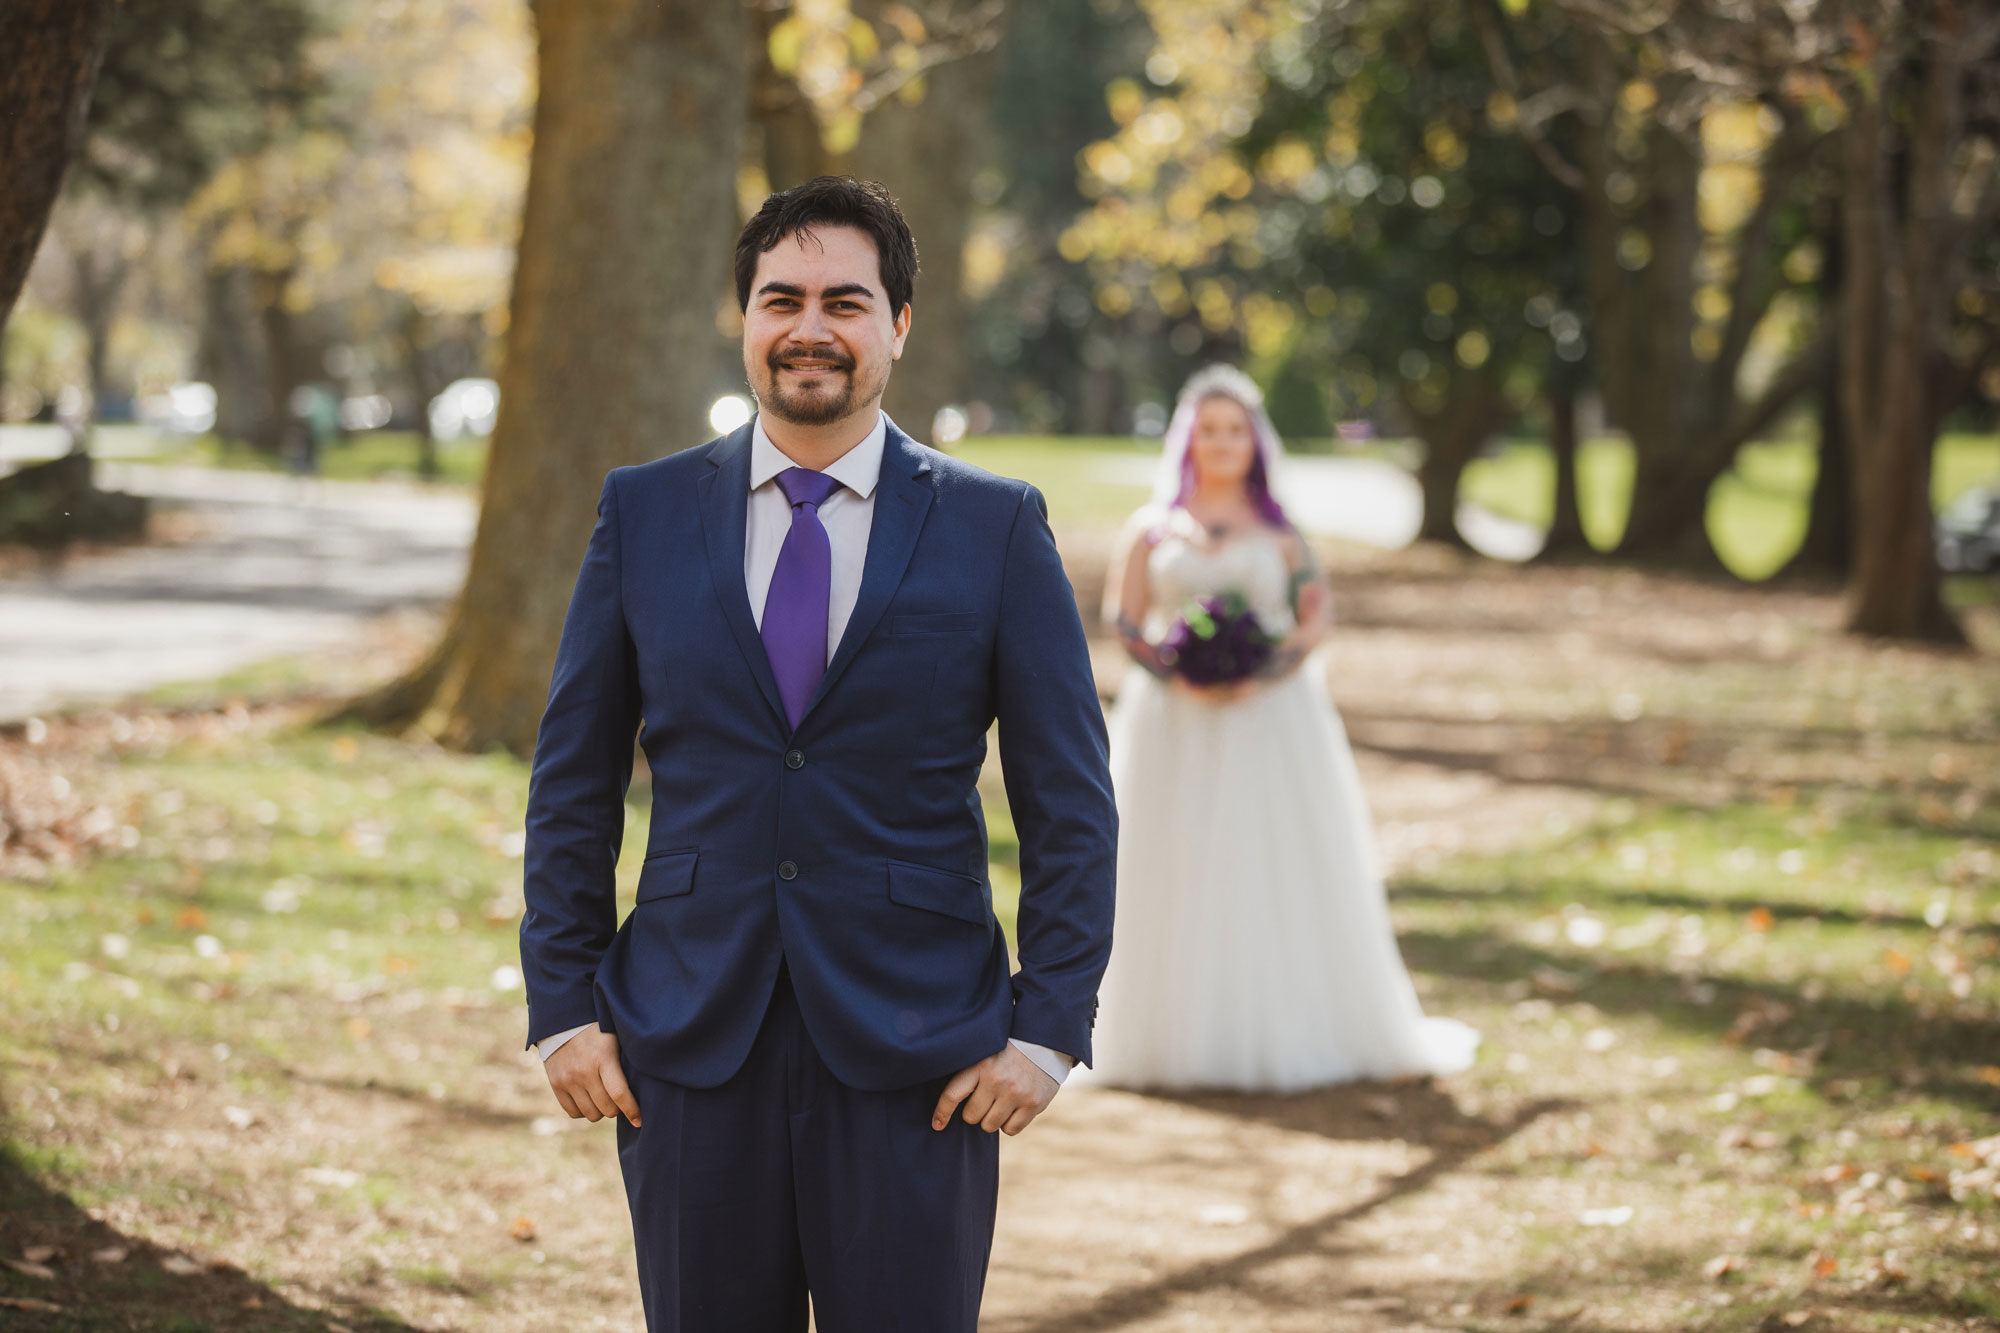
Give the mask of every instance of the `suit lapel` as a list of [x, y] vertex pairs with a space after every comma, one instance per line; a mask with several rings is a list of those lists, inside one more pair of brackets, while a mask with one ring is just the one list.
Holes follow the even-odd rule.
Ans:
[[785, 716], [768, 655], [751, 612], [744, 577], [744, 567], [752, 425], [746, 424], [711, 447], [709, 458], [713, 468], [697, 482], [699, 504], [712, 584], [725, 618], [760, 689], [781, 726], [785, 725]]
[[860, 589], [856, 603], [829, 666], [807, 707], [805, 718], [824, 699], [853, 660], [885, 612], [907, 568], [935, 493], [928, 465], [913, 442], [889, 421]]

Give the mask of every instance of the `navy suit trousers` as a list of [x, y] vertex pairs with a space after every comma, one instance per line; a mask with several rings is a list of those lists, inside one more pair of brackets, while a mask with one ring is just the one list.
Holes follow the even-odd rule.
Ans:
[[640, 1284], [650, 1333], [804, 1333], [809, 1299], [818, 1333], [975, 1333], [993, 1231], [997, 1193], [998, 1138], [956, 1117], [940, 1132], [929, 1121], [947, 1078], [887, 1091], [861, 1091], [842, 1084], [830, 1072], [807, 1033], [788, 974], [783, 969], [747, 1060], [733, 1077], [713, 1088], [690, 1088], [625, 1070], [639, 1102], [642, 1128], [617, 1120], [619, 1153], [634, 1226]]

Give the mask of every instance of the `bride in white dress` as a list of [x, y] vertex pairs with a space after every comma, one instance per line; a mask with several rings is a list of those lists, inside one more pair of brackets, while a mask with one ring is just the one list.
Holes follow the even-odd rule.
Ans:
[[[1271, 495], [1283, 452], [1253, 382], [1230, 367], [1210, 367], [1189, 380], [1169, 427], [1153, 503], [1133, 517], [1107, 588], [1107, 610], [1132, 658], [1111, 719], [1111, 762], [1121, 820], [1116, 945], [1101, 992], [1092, 1081], [1131, 1087], [1287, 1091], [1358, 1079], [1457, 1072], [1471, 1063], [1479, 1035], [1463, 1023], [1424, 1016], [1393, 936], [1366, 802], [1342, 723], [1307, 655], [1330, 622], [1330, 593], [1307, 547]], [[1281, 643], [1260, 675], [1231, 685], [1199, 687], [1168, 671], [1158, 647], [1183, 608], [1199, 597], [1234, 591]]]

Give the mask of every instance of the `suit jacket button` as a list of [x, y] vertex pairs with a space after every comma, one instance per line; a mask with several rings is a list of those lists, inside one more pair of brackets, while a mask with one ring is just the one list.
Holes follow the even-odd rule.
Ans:
[[777, 870], [779, 877], [786, 881], [794, 880], [800, 871], [796, 863], [790, 860], [785, 860], [780, 863]]
[[805, 756], [801, 750], [794, 749], [785, 754], [784, 762], [789, 769], [796, 770], [801, 769], [805, 763]]

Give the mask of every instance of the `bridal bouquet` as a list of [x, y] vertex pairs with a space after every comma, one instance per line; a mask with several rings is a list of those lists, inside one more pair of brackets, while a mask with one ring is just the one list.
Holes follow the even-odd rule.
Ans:
[[1254, 675], [1269, 659], [1280, 638], [1266, 631], [1241, 594], [1230, 592], [1200, 598], [1188, 604], [1157, 647], [1162, 662], [1193, 685], [1214, 685], [1229, 683]]

